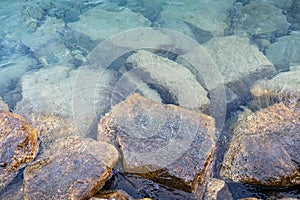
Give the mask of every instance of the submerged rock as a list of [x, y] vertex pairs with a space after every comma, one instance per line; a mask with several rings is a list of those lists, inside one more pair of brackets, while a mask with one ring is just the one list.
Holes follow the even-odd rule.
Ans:
[[69, 27], [78, 32], [88, 35], [91, 39], [96, 40], [102, 40], [129, 29], [146, 27], [150, 26], [150, 21], [141, 15], [133, 12], [130, 9], [126, 8], [120, 11], [109, 11], [105, 10], [100, 7], [95, 7], [80, 16], [80, 20], [75, 22], [69, 23], [68, 24]]
[[118, 151], [110, 144], [103, 142], [98, 142], [91, 139], [82, 139], [78, 137], [67, 137], [69, 138], [59, 140], [36, 161], [26, 168], [24, 174], [24, 199], [86, 199], [91, 197], [101, 189], [110, 175], [113, 167], [117, 163], [119, 156]]
[[213, 118], [209, 116], [172, 105], [166, 105], [156, 102], [150, 100], [137, 94], [133, 94], [124, 101], [114, 106], [111, 111], [100, 120], [98, 129], [99, 133], [98, 140], [103, 141], [108, 141], [119, 146], [123, 156], [123, 165], [126, 172], [138, 174], [146, 178], [171, 187], [190, 192], [195, 191], [199, 183], [204, 184], [211, 173], [212, 157], [216, 144], [215, 127]]
[[300, 184], [299, 160], [300, 156], [300, 136], [299, 132], [300, 128], [300, 106], [295, 104], [287, 106], [282, 103], [279, 103], [251, 114], [239, 121], [233, 131], [233, 137], [228, 150], [225, 155], [220, 172], [221, 176], [232, 180], [236, 182], [240, 182], [263, 185], [270, 187], [276, 186], [283, 187], [295, 186]]
[[207, 92], [201, 85], [191, 71], [190, 71], [182, 65], [175, 62], [166, 58], [162, 57], [150, 52], [144, 50], [140, 50], [132, 55], [127, 59], [126, 63], [128, 70], [144, 81], [145, 83], [150, 85], [155, 88], [159, 91], [161, 95], [166, 95], [162, 98], [168, 103], [174, 103], [186, 108], [196, 109], [201, 110], [207, 110], [209, 106], [210, 102], [207, 96]]
[[292, 65], [299, 65], [300, 63], [300, 31], [296, 32], [292, 32], [288, 35], [279, 38], [276, 42], [272, 43], [266, 51], [266, 55], [271, 62], [279, 69], [287, 69]]
[[0, 110], [0, 191], [18, 174], [19, 170], [25, 166], [34, 159], [38, 152], [37, 131], [34, 127], [27, 122], [24, 118], [19, 115], [8, 112], [9, 111]]
[[65, 24], [62, 20], [50, 17], [47, 17], [44, 23], [33, 32], [25, 33], [20, 36], [20, 40], [27, 46], [28, 46], [33, 53], [39, 60], [39, 61], [45, 65], [52, 65], [64, 64], [71, 60], [72, 56], [70, 51], [64, 44], [61, 37], [61, 32], [63, 32]]
[[256, 108], [262, 108], [273, 104], [277, 102], [284, 101], [288, 101], [291, 103], [297, 102], [300, 98], [300, 69], [296, 69], [291, 71], [286, 72], [282, 72], [278, 74], [269, 80], [261, 80], [256, 82], [252, 88], [251, 91], [254, 99], [251, 105]]
[[[80, 135], [86, 135], [93, 122], [96, 117], [96, 112], [100, 114], [104, 113], [110, 106], [109, 96], [110, 92], [109, 84], [112, 79], [112, 76], [111, 72], [102, 73], [84, 66], [77, 69], [72, 69], [71, 67], [59, 66], [48, 68], [44, 68], [32, 73], [24, 75], [21, 80], [22, 93], [23, 99], [17, 103], [16, 112], [30, 117], [31, 113], [36, 118], [39, 116], [58, 116], [65, 121], [75, 122]], [[104, 88], [96, 88], [97, 84]]]
[[[216, 0], [218, 1], [203, 1], [200, 3], [196, 0], [191, 0], [189, 1], [179, 2], [175, 2], [169, 1], [164, 5], [160, 15], [161, 27], [173, 29], [181, 32], [185, 29], [184, 33], [190, 36], [202, 35], [203, 37], [207, 37], [209, 33], [214, 36], [224, 36], [224, 31], [227, 27], [226, 21], [227, 15], [226, 10], [232, 6], [235, 1], [231, 0], [227, 1]], [[197, 37], [201, 38], [201, 36]]]
[[[255, 81], [263, 78], [268, 77], [275, 73], [275, 69], [272, 63], [259, 51], [257, 47], [250, 45], [249, 39], [241, 37], [235, 36], [229, 36], [225, 37], [221, 37], [212, 39], [208, 42], [203, 45], [215, 62], [218, 69], [223, 78], [224, 84], [226, 88], [227, 99], [227, 103], [235, 104], [248, 96], [251, 87]], [[205, 73], [200, 75], [205, 76]]]
[[268, 1], [255, 0], [250, 2], [244, 6], [242, 6], [240, 11], [241, 15], [236, 21], [234, 33], [237, 34], [242, 34], [246, 32], [248, 35], [267, 39], [269, 40], [274, 39], [274, 35], [278, 36], [279, 35], [283, 35], [287, 33], [289, 26], [286, 16], [281, 9], [277, 7], [272, 3]]
[[8, 111], [9, 109], [7, 105], [0, 96], [0, 110], [4, 110]]

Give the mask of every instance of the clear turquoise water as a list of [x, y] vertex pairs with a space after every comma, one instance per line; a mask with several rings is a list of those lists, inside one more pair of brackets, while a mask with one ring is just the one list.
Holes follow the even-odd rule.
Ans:
[[[65, 85], [70, 83], [68, 77], [63, 74], [65, 70], [75, 70], [86, 63], [91, 51], [104, 40], [122, 32], [143, 27], [166, 28], [174, 30], [189, 36], [200, 44], [204, 44], [214, 37], [222, 37], [230, 35], [235, 35], [248, 38], [252, 44], [258, 47], [260, 51], [266, 55], [271, 44], [293, 33], [299, 34], [300, 28], [300, 0], [264, 0], [258, 1], [244, 0], [184, 0], [180, 1], [176, 0], [74, 0], [22, 0], [0, 0], [0, 95], [9, 106], [12, 111], [16, 109], [16, 105], [24, 98], [22, 84], [31, 73], [40, 72], [43, 77], [43, 69], [55, 69], [54, 75], [45, 74], [45, 76], [56, 77], [58, 90]], [[183, 199], [192, 198], [189, 194], [182, 193], [161, 187], [160, 189], [154, 184], [148, 183], [144, 186], [129, 185], [128, 180], [121, 175], [116, 175], [106, 187], [110, 189], [122, 189], [136, 198], [147, 196], [160, 199], [171, 198]], [[300, 198], [299, 189], [295, 188], [288, 190], [268, 189], [238, 184], [228, 184], [235, 198], [253, 196], [253, 197], [273, 199], [274, 196], [294, 195]], [[290, 51], [280, 55], [282, 59], [269, 56], [278, 71], [288, 71], [291, 65], [300, 65], [299, 40], [295, 39]], [[111, 65], [111, 70], [117, 74], [116, 78], [121, 76], [118, 71], [120, 59]], [[37, 89], [33, 84], [34, 91], [33, 95], [41, 92], [44, 88]], [[49, 92], [45, 98], [51, 99]]]

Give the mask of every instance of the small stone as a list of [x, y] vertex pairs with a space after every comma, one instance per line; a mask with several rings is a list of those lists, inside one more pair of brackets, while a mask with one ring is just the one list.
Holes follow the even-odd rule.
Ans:
[[86, 199], [91, 197], [101, 189], [110, 175], [113, 167], [117, 162], [119, 157], [118, 152], [112, 145], [104, 142], [98, 142], [88, 138], [86, 139], [82, 139], [78, 137], [72, 136], [65, 139], [60, 139], [41, 155], [39, 159], [26, 168], [24, 172], [24, 200], [33, 199]]
[[101, 118], [98, 129], [99, 131], [98, 140], [103, 141], [108, 141], [118, 146], [123, 156], [123, 165], [126, 172], [140, 175], [146, 178], [171, 187], [190, 192], [194, 192], [199, 184], [204, 184], [211, 174], [211, 170], [214, 149], [216, 144], [215, 139], [215, 127], [213, 118], [204, 114], [192, 111], [173, 105], [166, 105], [156, 102], [150, 100], [137, 94], [133, 94], [124, 101], [114, 106], [111, 111]]
[[300, 175], [298, 163], [300, 162], [300, 136], [299, 132], [300, 128], [300, 109], [299, 105], [286, 105], [282, 102], [256, 112], [245, 117], [240, 121], [238, 121], [234, 129], [231, 143], [228, 150], [225, 154], [220, 173], [221, 176], [237, 182], [256, 184], [271, 187], [275, 186], [280, 187], [286, 187], [300, 185]]
[[30, 162], [34, 159], [37, 154], [38, 150], [37, 135], [37, 130], [22, 117], [19, 115], [8, 112], [9, 111], [0, 110], [0, 190], [2, 189], [16, 176], [20, 169], [24, 167]]
[[207, 184], [206, 187], [205, 196], [204, 194], [204, 199], [221, 200], [225, 199], [228, 200], [232, 200], [233, 198], [225, 182], [225, 181], [219, 179], [213, 178], [211, 178]]
[[133, 198], [129, 196], [126, 192], [119, 190], [118, 191], [112, 192], [101, 192], [101, 194], [96, 195], [93, 197], [88, 200], [133, 200]]

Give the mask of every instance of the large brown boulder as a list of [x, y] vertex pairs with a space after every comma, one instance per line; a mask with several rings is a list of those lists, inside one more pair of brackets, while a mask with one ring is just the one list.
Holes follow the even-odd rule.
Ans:
[[9, 111], [0, 110], [0, 190], [4, 188], [17, 174], [19, 170], [25, 166], [34, 159], [38, 151], [37, 134], [36, 129], [23, 118], [19, 115], [8, 112]]
[[233, 137], [228, 150], [225, 155], [219, 175], [237, 182], [252, 183], [267, 186], [277, 186], [282, 187], [295, 186], [300, 184], [300, 173], [299, 169], [300, 157], [300, 109], [299, 105], [286, 105], [283, 103], [279, 103], [251, 114], [239, 121], [236, 126], [233, 133]]
[[204, 183], [211, 172], [212, 157], [216, 144], [214, 119], [202, 113], [188, 110], [178, 106], [161, 104], [148, 99], [137, 94], [133, 94], [124, 101], [114, 106], [111, 111], [102, 118], [99, 123], [99, 133], [98, 140], [108, 141], [118, 146], [123, 155], [123, 164], [125, 172], [138, 174], [144, 177], [174, 188], [190, 192], [195, 191], [199, 183]]
[[118, 151], [111, 145], [104, 142], [100, 142], [90, 139], [82, 139], [76, 136], [72, 136], [65, 139], [60, 139], [47, 150], [43, 154], [40, 159], [36, 161], [26, 168], [24, 172], [24, 199], [76, 199], [87, 199], [92, 196], [101, 189], [105, 182], [109, 177], [114, 166], [118, 160]]

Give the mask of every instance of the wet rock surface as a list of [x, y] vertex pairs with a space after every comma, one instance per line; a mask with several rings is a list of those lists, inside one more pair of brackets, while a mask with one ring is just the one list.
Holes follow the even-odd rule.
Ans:
[[117, 150], [110, 144], [103, 142], [98, 142], [91, 139], [82, 139], [76, 136], [72, 136], [65, 139], [61, 139], [51, 146], [49, 150], [45, 151], [39, 159], [26, 168], [24, 175], [24, 199], [86, 199], [92, 196], [101, 189], [105, 182], [109, 177], [112, 169], [117, 162], [119, 157]]
[[286, 17], [283, 13], [281, 9], [277, 7], [276, 3], [267, 1], [262, 1], [254, 0], [243, 6], [236, 6], [239, 11], [235, 11], [238, 13], [237, 16], [238, 17], [235, 22], [235, 29], [234, 33], [238, 35], [243, 35], [245, 32], [251, 36], [249, 37], [253, 37], [253, 36], [270, 40], [273, 39], [274, 35], [283, 35], [287, 33], [289, 26], [289, 24]]
[[250, 42], [248, 38], [241, 37], [235, 36], [229, 36], [225, 37], [221, 37], [212, 39], [208, 42], [203, 45], [215, 62], [218, 69], [223, 78], [224, 83], [226, 88], [227, 102], [233, 104], [237, 103], [247, 96], [252, 85], [257, 80], [270, 76], [275, 73], [275, 69], [273, 65], [254, 45], [250, 45]]
[[166, 97], [162, 99], [168, 99], [172, 102], [166, 102], [169, 103], [174, 103], [186, 108], [189, 108], [201, 110], [206, 110], [209, 106], [210, 102], [207, 96], [207, 92], [201, 85], [197, 80], [195, 76], [186, 68], [184, 66], [173, 61], [150, 52], [143, 50], [136, 52], [127, 59], [126, 63], [128, 70], [135, 74], [147, 84], [149, 84], [154, 88], [159, 91], [160, 94]]
[[300, 124], [299, 113], [300, 115], [299, 105], [295, 104], [291, 105], [286, 105], [283, 103], [279, 103], [251, 114], [239, 121], [236, 126], [233, 133], [233, 137], [228, 150], [225, 155], [220, 172], [221, 176], [237, 182], [241, 182], [262, 185], [270, 187], [273, 186], [286, 187], [299, 185], [300, 181], [299, 162], [299, 149], [300, 145], [299, 140], [300, 135], [299, 132]]
[[206, 186], [206, 190], [204, 195], [204, 199], [222, 200], [223, 199], [229, 200], [233, 199], [233, 198], [225, 182], [225, 181], [219, 179], [213, 178], [211, 178], [208, 182]]
[[287, 69], [292, 65], [299, 65], [300, 63], [300, 35], [300, 31], [296, 31], [292, 32], [288, 35], [281, 37], [269, 46], [269, 47], [266, 51], [266, 55], [271, 62], [279, 69]]
[[251, 93], [254, 99], [253, 98], [252, 106], [255, 108], [263, 108], [273, 104], [274, 103], [282, 101], [289, 101], [290, 103], [297, 102], [300, 98], [300, 69], [295, 66], [295, 69], [287, 72], [282, 72], [278, 74], [269, 80], [263, 80], [257, 81], [251, 89]]
[[113, 107], [111, 111], [100, 120], [98, 129], [99, 133], [98, 140], [109, 141], [119, 146], [123, 156], [123, 165], [126, 172], [139, 174], [146, 178], [150, 179], [168, 186], [190, 192], [195, 191], [199, 183], [204, 183], [211, 174], [212, 157], [215, 147], [215, 131], [214, 120], [209, 116], [172, 105], [166, 105], [152, 101], [137, 94], [133, 94], [124, 101]]
[[17, 174], [18, 174], [19, 170], [25, 166], [34, 159], [37, 154], [38, 150], [37, 134], [37, 130], [22, 117], [19, 115], [11, 113], [7, 111], [1, 110], [0, 113], [0, 190], [1, 190], [10, 183]]
[[103, 192], [100, 194], [96, 195], [93, 197], [88, 200], [133, 200], [133, 198], [128, 195], [128, 194], [123, 191], [117, 191], [113, 192]]
[[121, 32], [129, 29], [147, 27], [150, 25], [150, 21], [146, 18], [139, 14], [132, 12], [130, 9], [126, 8], [116, 11], [112, 11], [106, 10], [100, 7], [96, 7], [87, 11], [87, 12], [80, 16], [80, 20], [75, 22], [69, 23], [68, 26], [77, 31], [88, 35], [91, 39], [96, 40], [102, 40]]

